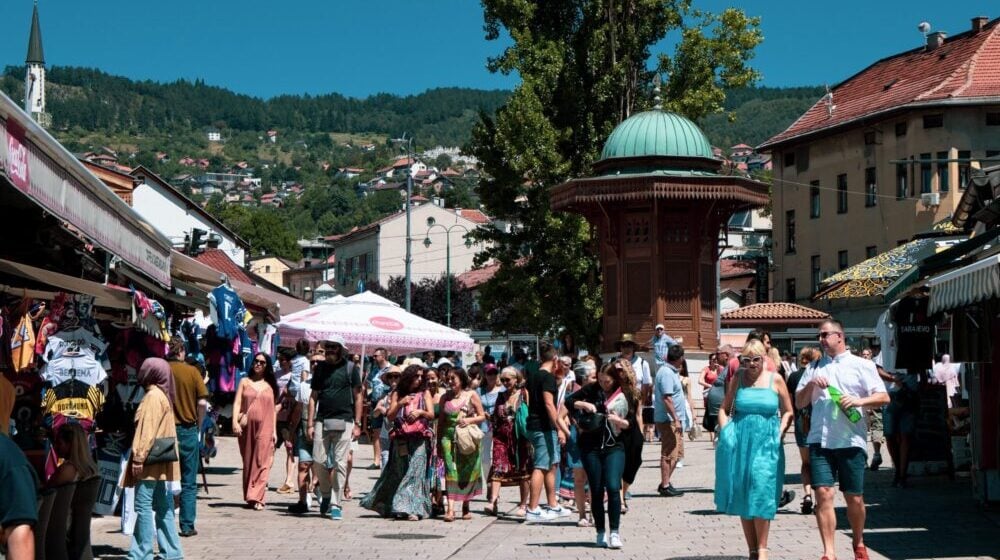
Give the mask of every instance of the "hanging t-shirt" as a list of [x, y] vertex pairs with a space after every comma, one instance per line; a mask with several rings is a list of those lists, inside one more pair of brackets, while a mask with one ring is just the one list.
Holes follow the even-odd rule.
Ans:
[[47, 390], [42, 403], [42, 409], [46, 414], [59, 415], [80, 419], [93, 420], [96, 414], [103, 407], [104, 401], [103, 393], [96, 387], [79, 380], [71, 380], [59, 384]]
[[94, 387], [107, 379], [107, 373], [100, 363], [91, 355], [84, 353], [77, 355], [66, 354], [48, 363], [42, 375], [44, 381], [54, 386], [70, 381], [80, 381]]
[[905, 298], [896, 306], [895, 319], [897, 334], [898, 350], [895, 360], [895, 370], [901, 370], [909, 369], [922, 372], [932, 367], [935, 344], [935, 323], [928, 315], [927, 310], [928, 298]]
[[27, 313], [20, 320], [14, 330], [11, 340], [11, 356], [15, 373], [28, 369], [34, 363], [35, 349], [35, 333], [31, 318]]
[[216, 336], [230, 340], [238, 336], [238, 328], [243, 322], [246, 310], [241, 300], [235, 291], [227, 285], [220, 285], [208, 295], [210, 306], [210, 313], [212, 321], [217, 327]]

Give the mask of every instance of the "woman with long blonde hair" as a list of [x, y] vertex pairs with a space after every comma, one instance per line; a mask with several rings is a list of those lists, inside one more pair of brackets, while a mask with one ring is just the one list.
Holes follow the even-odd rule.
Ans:
[[783, 488], [784, 474], [784, 458], [782, 439], [792, 420], [793, 415], [790, 395], [784, 380], [767, 362], [767, 351], [762, 341], [752, 340], [746, 344], [740, 357], [741, 367], [733, 381], [727, 385], [727, 393], [719, 412], [720, 430], [716, 455], [715, 504], [718, 511], [731, 515], [739, 516], [752, 560], [766, 560], [768, 556], [768, 541], [770, 521], [774, 519]]
[[82, 426], [76, 423], [67, 423], [59, 428], [53, 442], [53, 446], [57, 456], [62, 461], [53, 474], [46, 483], [46, 487], [51, 488], [92, 478], [98, 473], [96, 464], [92, 458], [87, 435]]

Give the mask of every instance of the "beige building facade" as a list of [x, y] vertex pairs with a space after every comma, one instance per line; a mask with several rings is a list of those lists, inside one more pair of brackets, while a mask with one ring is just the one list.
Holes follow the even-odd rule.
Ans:
[[916, 234], [930, 230], [934, 224], [953, 215], [968, 178], [970, 167], [1000, 154], [1000, 126], [988, 123], [1000, 113], [1000, 96], [993, 105], [965, 107], [941, 107], [909, 111], [898, 116], [799, 143], [791, 143], [775, 150], [773, 201], [774, 239], [774, 290], [777, 301], [807, 302], [823, 278], [910, 240]]
[[[400, 212], [346, 234], [333, 242], [336, 259], [335, 288], [340, 295], [349, 296], [376, 283], [386, 287], [391, 277], [405, 276], [406, 230], [405, 213]], [[422, 204], [411, 209], [411, 250], [412, 256], [411, 275], [414, 285], [426, 278], [438, 278], [447, 270], [448, 243], [450, 238], [450, 271], [456, 276], [473, 268], [475, 256], [485, 248], [480, 244], [465, 245], [466, 233], [475, 230], [480, 224], [462, 216], [460, 211], [440, 207], [433, 204]], [[429, 217], [433, 219], [434, 226], [427, 225]], [[445, 232], [448, 227], [451, 231], [450, 235]], [[429, 245], [425, 244], [426, 239], [431, 240]]]
[[[775, 300], [831, 309], [828, 304], [810, 300], [824, 278], [913, 239], [954, 214], [974, 167], [1000, 162], [1000, 20], [976, 16], [967, 30], [950, 37], [940, 30], [927, 34], [925, 44], [877, 61], [837, 85], [783, 131], [763, 143], [757, 150], [773, 155], [773, 259], [772, 288]], [[848, 301], [849, 312], [866, 305], [875, 310], [883, 301], [858, 302]]]

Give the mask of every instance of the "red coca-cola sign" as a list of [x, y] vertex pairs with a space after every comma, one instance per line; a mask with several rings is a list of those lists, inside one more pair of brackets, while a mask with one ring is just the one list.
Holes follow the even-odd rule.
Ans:
[[401, 330], [405, 327], [402, 323], [392, 318], [379, 316], [373, 316], [369, 321], [372, 326], [383, 330], [396, 331]]
[[28, 191], [30, 186], [30, 181], [28, 159], [28, 149], [24, 141], [24, 131], [15, 123], [8, 119], [7, 124], [7, 146], [8, 158], [6, 163], [7, 173], [12, 183], [18, 188], [23, 191]]

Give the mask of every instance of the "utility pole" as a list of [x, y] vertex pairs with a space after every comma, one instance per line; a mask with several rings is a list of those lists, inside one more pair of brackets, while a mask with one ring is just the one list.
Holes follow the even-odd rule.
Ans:
[[405, 308], [407, 312], [411, 312], [411, 269], [412, 265], [411, 234], [411, 203], [413, 183], [412, 177], [413, 159], [412, 153], [413, 137], [408, 137], [405, 131], [401, 137], [393, 140], [393, 142], [405, 146], [407, 157], [408, 167], [406, 184], [407, 188], [407, 192], [405, 204], [406, 222], [405, 261]]

